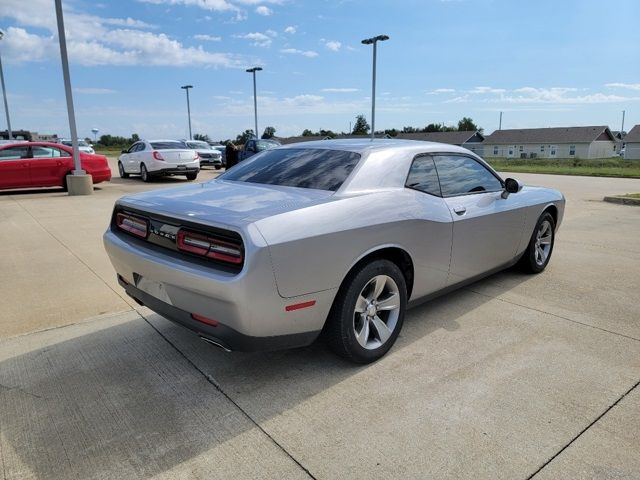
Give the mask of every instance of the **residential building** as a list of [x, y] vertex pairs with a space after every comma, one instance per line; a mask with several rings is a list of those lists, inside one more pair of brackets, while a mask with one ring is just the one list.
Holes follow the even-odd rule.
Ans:
[[446, 132], [432, 132], [410, 133], [408, 134], [400, 133], [394, 138], [403, 139], [417, 140], [441, 143], [459, 146], [466, 148], [481, 156], [483, 155], [483, 142], [485, 138], [483, 134], [479, 131], [450, 131]]
[[640, 160], [640, 125], [635, 125], [624, 138], [625, 145], [624, 160]]
[[557, 158], [564, 159], [575, 158], [586, 159], [609, 158], [616, 155], [616, 140], [608, 126], [587, 126], [583, 127], [569, 127], [497, 130], [484, 139], [484, 156], [488, 158]]

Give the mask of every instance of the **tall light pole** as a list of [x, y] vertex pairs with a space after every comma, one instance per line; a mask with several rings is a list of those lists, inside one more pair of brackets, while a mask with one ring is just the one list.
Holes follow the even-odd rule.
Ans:
[[257, 139], [258, 137], [258, 130], [257, 109], [257, 105], [256, 82], [256, 72], [264, 70], [260, 67], [254, 67], [246, 70], [247, 73], [252, 73], [253, 77], [254, 104], [254, 112], [255, 130], [254, 134]]
[[191, 121], [190, 110], [189, 89], [193, 88], [193, 86], [191, 85], [185, 85], [180, 87], [186, 91], [187, 108], [188, 112], [189, 139], [192, 140], [192, 134]]
[[389, 36], [385, 35], [378, 35], [378, 36], [362, 40], [362, 44], [368, 45], [373, 43], [373, 62], [372, 85], [372, 103], [371, 126], [371, 139], [373, 140], [375, 137], [375, 98], [376, 76], [376, 64], [377, 42], [380, 41], [385, 41], [389, 39]]
[[502, 121], [503, 113], [504, 112], [500, 111], [499, 122], [499, 129], [497, 130], [501, 130], [502, 128]]
[[[13, 138], [10, 122], [10, 118], [7, 99], [6, 91], [3, 72], [1, 60], [1, 54], [0, 57], [0, 82], [2, 87], [6, 117], [7, 122], [8, 140], [12, 140]], [[3, 38], [4, 34], [1, 30], [0, 33], [0, 40]]]

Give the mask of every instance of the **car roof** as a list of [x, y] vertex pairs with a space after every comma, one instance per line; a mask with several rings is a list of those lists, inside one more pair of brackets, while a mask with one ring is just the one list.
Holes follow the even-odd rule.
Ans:
[[361, 138], [357, 139], [339, 139], [321, 140], [288, 144], [279, 148], [299, 148], [322, 149], [329, 149], [347, 151], [363, 154], [385, 150], [405, 151], [410, 152], [415, 151], [419, 151], [423, 153], [438, 152], [444, 152], [461, 153], [470, 154], [469, 150], [453, 145], [433, 142], [410, 140], [380, 139], [368, 139]]

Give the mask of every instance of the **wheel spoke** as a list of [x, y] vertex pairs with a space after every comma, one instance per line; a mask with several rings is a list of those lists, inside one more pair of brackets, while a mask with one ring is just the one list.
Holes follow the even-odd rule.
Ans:
[[372, 325], [374, 329], [377, 333], [378, 338], [383, 345], [391, 335], [391, 331], [383, 321], [377, 316], [373, 316]]
[[363, 313], [366, 311], [367, 305], [367, 299], [366, 299], [361, 295], [359, 295], [356, 301], [355, 312], [359, 313]]
[[374, 290], [372, 296], [372, 300], [377, 300], [382, 293], [386, 284], [386, 279], [387, 277], [382, 275], [378, 275], [380, 276], [375, 277], [375, 283]]
[[545, 245], [550, 245], [551, 243], [551, 239], [552, 239], [551, 235], [546, 235], [548, 236], [542, 237], [540, 239], [540, 244]]
[[370, 322], [366, 317], [363, 317], [363, 325], [359, 333], [356, 330], [356, 339], [360, 345], [366, 348], [367, 343], [369, 336], [370, 330], [369, 326]]
[[377, 307], [377, 311], [394, 310], [399, 308], [400, 304], [399, 299], [399, 295], [396, 293], [392, 293], [389, 297], [385, 299], [378, 302]]
[[541, 247], [537, 247], [536, 252], [537, 250], [537, 256], [539, 260], [539, 264], [540, 263], [544, 262], [545, 256], [543, 249]]

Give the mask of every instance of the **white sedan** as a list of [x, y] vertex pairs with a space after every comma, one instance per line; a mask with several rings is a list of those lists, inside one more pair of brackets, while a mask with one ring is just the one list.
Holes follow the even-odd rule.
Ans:
[[200, 167], [200, 161], [198, 153], [188, 147], [184, 142], [173, 140], [142, 140], [134, 143], [128, 150], [123, 150], [118, 160], [118, 169], [121, 178], [127, 178], [132, 174], [138, 174], [144, 182], [149, 182], [155, 176], [185, 175], [188, 180], [196, 180]]

